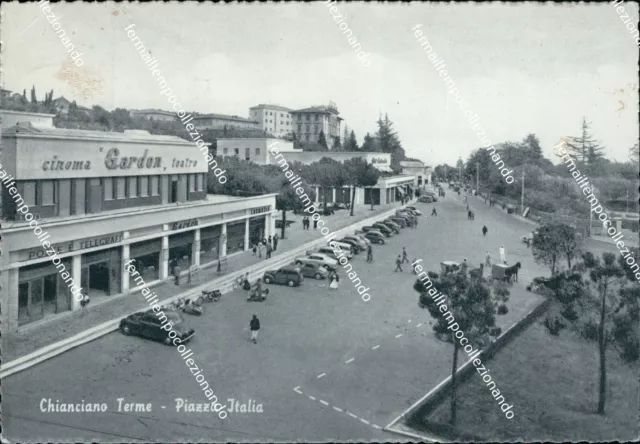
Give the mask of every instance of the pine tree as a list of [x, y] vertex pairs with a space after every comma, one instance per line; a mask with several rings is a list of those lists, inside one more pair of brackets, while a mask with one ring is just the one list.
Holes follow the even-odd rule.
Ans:
[[317, 144], [324, 148], [324, 150], [328, 150], [328, 148], [326, 138], [324, 132], [321, 130], [319, 135]]
[[530, 160], [536, 161], [543, 158], [543, 154], [539, 139], [537, 138], [535, 134], [530, 134], [523, 140], [522, 144], [527, 152], [527, 158]]
[[380, 146], [376, 138], [372, 137], [369, 133], [367, 133], [364, 138], [363, 143], [361, 150], [365, 152], [380, 152]]
[[33, 84], [31, 91], [31, 102], [32, 104], [36, 104], [37, 102], [35, 87]]
[[585, 165], [589, 165], [593, 166], [599, 162], [604, 158], [604, 148], [597, 144], [597, 143], [589, 133], [590, 125], [591, 123], [586, 121], [586, 117], [583, 117], [582, 129], [582, 133], [580, 137], [570, 137], [570, 142], [566, 144], [570, 147], [569, 152], [576, 158], [581, 161]]
[[345, 142], [345, 143], [347, 147], [347, 151], [359, 151], [359, 146], [358, 146], [356, 137], [354, 131], [352, 130], [348, 139], [348, 142]]

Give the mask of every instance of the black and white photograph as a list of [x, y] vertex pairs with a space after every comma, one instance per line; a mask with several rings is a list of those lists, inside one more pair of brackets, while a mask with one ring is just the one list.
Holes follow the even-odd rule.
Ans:
[[501, 443], [640, 441], [640, 166], [638, 1], [574, 2], [348, 2], [331, 0], [302, 2], [57, 2], [2, 2], [0, 13], [0, 443], [320, 443], [363, 442]]

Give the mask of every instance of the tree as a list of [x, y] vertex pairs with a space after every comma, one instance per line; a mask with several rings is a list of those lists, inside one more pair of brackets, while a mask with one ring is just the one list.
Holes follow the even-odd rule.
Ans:
[[562, 240], [561, 235], [573, 229], [563, 224], [549, 224], [540, 226], [533, 236], [532, 248], [532, 252], [534, 259], [537, 263], [543, 264], [549, 266], [551, 271], [552, 276], [556, 274], [559, 260], [565, 254], [567, 250], [561, 248]]
[[405, 159], [405, 150], [404, 150], [397, 134], [393, 128], [393, 123], [386, 113], [384, 120], [380, 117], [377, 122], [378, 128], [376, 134], [376, 138], [380, 147], [380, 151], [388, 153], [391, 153], [391, 167], [396, 171], [400, 170], [399, 162]]
[[[428, 310], [435, 323], [433, 330], [437, 337], [444, 338], [449, 342], [453, 342], [453, 351], [451, 377], [451, 399], [450, 422], [453, 428], [456, 423], [457, 400], [456, 395], [457, 384], [458, 352], [461, 346], [455, 335], [455, 331], [462, 331], [470, 344], [480, 348], [489, 343], [490, 339], [500, 336], [501, 328], [496, 326], [496, 314], [506, 314], [508, 310], [505, 304], [508, 300], [509, 293], [504, 286], [490, 287], [482, 277], [478, 275], [470, 277], [465, 273], [446, 273], [439, 275], [434, 272], [427, 272], [428, 278], [417, 279], [413, 287], [419, 294], [419, 307]], [[422, 271], [422, 267], [418, 265], [416, 271]], [[453, 323], [460, 328], [454, 330]], [[440, 296], [444, 296], [444, 302]]]
[[37, 104], [37, 99], [36, 94], [35, 87], [36, 86], [32, 85], [31, 94], [31, 103], [33, 104]]
[[464, 163], [462, 159], [460, 157], [456, 163], [456, 167], [458, 174], [458, 181], [462, 182], [463, 181], [462, 176], [464, 169]]
[[26, 101], [27, 100], [26, 95], [26, 89], [23, 89], [23, 99]]
[[[281, 239], [285, 239], [286, 217], [286, 211], [298, 211], [303, 209], [304, 205], [300, 195], [297, 194], [287, 179], [283, 179], [282, 185], [276, 198], [276, 209], [282, 212], [282, 216]], [[304, 182], [296, 186], [296, 188], [299, 186], [304, 189], [306, 194], [312, 203], [315, 199], [315, 193], [312, 191], [310, 186]]]
[[565, 224], [558, 224], [557, 226], [558, 234], [555, 236], [558, 240], [558, 251], [567, 259], [567, 266], [569, 270], [572, 268], [572, 260], [581, 253], [584, 242], [584, 238], [577, 233], [575, 229]]
[[621, 256], [617, 264], [613, 253], [603, 253], [601, 259], [589, 252], [582, 254], [582, 262], [572, 268], [549, 278], [536, 278], [535, 281], [552, 294], [552, 304], [549, 309], [545, 324], [550, 334], [557, 336], [561, 330], [570, 326], [575, 330], [579, 331], [584, 339], [597, 342], [599, 357], [599, 382], [597, 414], [605, 414], [607, 373], [606, 368], [607, 349], [614, 344], [621, 357], [629, 362], [637, 360], [640, 341], [638, 334], [638, 326], [640, 322], [640, 292], [636, 283], [624, 287], [625, 281], [635, 281], [634, 275], [625, 273], [625, 266]]
[[[350, 202], [350, 216], [354, 216], [354, 209], [356, 192], [358, 188], [372, 187], [377, 184], [380, 174], [378, 170], [361, 158], [353, 158], [347, 160], [344, 162], [345, 174], [345, 184], [352, 186], [352, 192]], [[372, 209], [373, 207], [373, 200], [372, 203]]]
[[331, 150], [334, 151], [342, 151], [342, 146], [340, 142], [340, 138], [338, 137], [333, 137], [333, 142]]
[[348, 142], [345, 142], [346, 146], [346, 151], [359, 151], [359, 149], [357, 141], [356, 136], [353, 130], [352, 130], [349, 135]]
[[634, 146], [629, 149], [629, 154], [630, 162], [634, 164], [638, 164], [640, 162], [640, 158], [639, 145], [637, 142]]
[[532, 162], [537, 162], [543, 158], [543, 154], [539, 139], [535, 136], [537, 135], [531, 133], [526, 136], [522, 143], [523, 147], [526, 152], [528, 160]]
[[319, 145], [325, 149], [322, 150], [327, 151], [328, 151], [328, 148], [326, 138], [324, 133], [323, 130], [321, 130], [318, 137], [318, 145]]
[[569, 153], [574, 157], [581, 161], [583, 165], [594, 166], [604, 158], [603, 152], [604, 148], [597, 144], [597, 143], [589, 133], [591, 123], [586, 121], [586, 117], [583, 117], [581, 136], [577, 137], [573, 136], [569, 137], [569, 142], [567, 142], [569, 149]]
[[381, 152], [380, 146], [376, 138], [372, 137], [368, 132], [364, 137], [363, 144], [361, 150], [365, 152]]

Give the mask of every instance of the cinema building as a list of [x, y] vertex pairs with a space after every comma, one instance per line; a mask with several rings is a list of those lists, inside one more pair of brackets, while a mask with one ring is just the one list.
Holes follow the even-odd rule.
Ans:
[[61, 129], [39, 122], [37, 126], [30, 123], [20, 123], [2, 132], [0, 159], [2, 237], [0, 241], [0, 307], [3, 325], [11, 331], [27, 328], [70, 311], [80, 309], [78, 301], [71, 294], [70, 286], [43, 247], [42, 238], [35, 235], [35, 224], [48, 234], [47, 240], [76, 284], [91, 298], [91, 307], [118, 296], [126, 297], [137, 290], [123, 264], [131, 258], [148, 285], [170, 278], [169, 263], [175, 260], [185, 275], [191, 267], [217, 266], [218, 260], [248, 250], [251, 241], [275, 233], [275, 194], [241, 198], [207, 194], [207, 163], [196, 144], [171, 136], [151, 135], [144, 131], [126, 131], [122, 133]]

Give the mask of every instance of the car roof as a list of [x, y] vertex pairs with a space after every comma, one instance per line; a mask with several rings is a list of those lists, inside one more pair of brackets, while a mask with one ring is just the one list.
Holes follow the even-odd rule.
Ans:
[[285, 265], [281, 267], [280, 266], [279, 270], [288, 271], [298, 272], [299, 271], [298, 267], [297, 267], [290, 265]]

